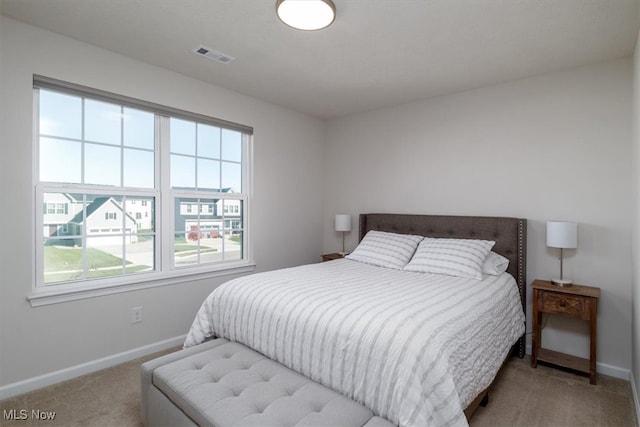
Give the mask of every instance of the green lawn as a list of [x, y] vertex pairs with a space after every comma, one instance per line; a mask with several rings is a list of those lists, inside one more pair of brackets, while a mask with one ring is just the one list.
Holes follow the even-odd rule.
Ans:
[[[54, 282], [74, 280], [78, 280], [82, 278], [82, 248], [70, 247], [44, 246], [44, 260], [45, 282]], [[87, 248], [87, 257], [88, 277], [101, 277], [122, 274], [122, 269], [117, 267], [122, 267], [122, 259], [94, 248]], [[145, 270], [149, 268], [148, 266], [136, 266], [126, 268], [127, 273]]]
[[[44, 261], [45, 283], [82, 280], [82, 248], [61, 246], [44, 246]], [[132, 273], [151, 269], [152, 267], [144, 265], [128, 266], [123, 274], [121, 258], [107, 253], [95, 248], [86, 248], [87, 262], [87, 277], [94, 278]], [[183, 257], [192, 255], [198, 251], [198, 245], [175, 242], [175, 257]], [[218, 249], [202, 246], [199, 253], [214, 252]]]
[[[76, 248], [49, 246], [45, 246], [44, 251], [45, 271], [56, 271], [82, 268], [82, 248]], [[113, 267], [122, 265], [122, 259], [94, 248], [87, 248], [88, 267], [93, 268]]]

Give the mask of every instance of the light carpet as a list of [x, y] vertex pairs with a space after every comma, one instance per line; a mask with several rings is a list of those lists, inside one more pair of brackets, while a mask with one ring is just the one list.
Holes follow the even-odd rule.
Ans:
[[[535, 370], [529, 366], [529, 356], [522, 359], [514, 358], [507, 362], [496, 379], [490, 393], [488, 407], [479, 408], [470, 421], [471, 427], [549, 427], [608, 426], [615, 427], [638, 426], [629, 382], [601, 375], [597, 379], [597, 385], [589, 385], [589, 378], [541, 365]], [[170, 351], [155, 354], [6, 400], [0, 402], [0, 426], [73, 426], [140, 427], [140, 365], [146, 361]], [[53, 420], [36, 420], [37, 411], [42, 411], [46, 414], [56, 412]], [[9, 420], [14, 413], [18, 419], [26, 413], [26, 419]]]

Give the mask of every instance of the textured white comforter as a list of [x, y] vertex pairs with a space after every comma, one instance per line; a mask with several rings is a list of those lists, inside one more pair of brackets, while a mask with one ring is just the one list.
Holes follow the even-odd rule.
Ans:
[[491, 383], [511, 347], [524, 332], [524, 317], [515, 280], [510, 275], [488, 276], [483, 281], [386, 269], [344, 259], [251, 275], [227, 282], [213, 291], [199, 310], [185, 342], [185, 347], [193, 346], [213, 336], [239, 342], [294, 370], [363, 404], [379, 415], [401, 426], [427, 426], [468, 425], [462, 410]]

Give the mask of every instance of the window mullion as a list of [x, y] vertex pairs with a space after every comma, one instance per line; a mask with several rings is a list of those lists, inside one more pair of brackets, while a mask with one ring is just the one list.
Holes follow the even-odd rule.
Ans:
[[[122, 260], [121, 264], [122, 270], [122, 274], [126, 274], [127, 256], [127, 246], [126, 244], [129, 237], [126, 224], [127, 224], [127, 214], [128, 204], [129, 202], [126, 194], [122, 199], [122, 233], [121, 246]], [[121, 104], [119, 107], [120, 115], [119, 119], [120, 127], [120, 142], [119, 146], [120, 156], [120, 175], [119, 179], [121, 188], [124, 188], [124, 170], [125, 166], [124, 159], [125, 152], [124, 151], [124, 108]]]
[[126, 195], [122, 199], [122, 218], [121, 225], [123, 233], [122, 232], [121, 246], [122, 260], [121, 264], [123, 275], [126, 271], [127, 255], [127, 251], [126, 244], [128, 237], [127, 226], [127, 217], [128, 199]]
[[87, 269], [88, 265], [87, 262], [87, 239], [86, 235], [87, 229], [87, 198], [86, 194], [83, 194], [82, 199], [82, 218], [81, 235], [82, 259], [81, 263], [82, 267], [82, 278], [83, 280], [87, 278]]
[[252, 195], [253, 181], [253, 177], [252, 173], [253, 169], [253, 158], [252, 156], [253, 150], [252, 146], [253, 140], [250, 135], [244, 134], [242, 138], [242, 194], [243, 196], [241, 205], [242, 235], [243, 258], [251, 260], [252, 258], [252, 254], [247, 231], [249, 227], [249, 206]]
[[40, 154], [40, 108], [39, 95], [40, 91], [36, 88], [33, 92], [33, 102], [32, 127], [33, 129], [32, 142], [34, 154], [32, 161], [32, 169], [33, 185], [35, 197], [34, 204], [35, 208], [33, 214], [33, 220], [36, 228], [32, 231], [32, 240], [35, 246], [35, 255], [32, 259], [32, 270], [35, 274], [35, 279], [32, 286], [34, 290], [44, 285], [44, 252], [43, 241], [44, 243], [43, 218], [44, 212], [40, 213], [38, 206], [42, 205], [44, 201], [42, 196], [43, 192], [41, 186], [38, 184], [40, 179], [40, 166], [39, 162]]
[[169, 125], [170, 121], [169, 117], [156, 115], [157, 134], [156, 140], [157, 160], [156, 177], [160, 194], [159, 208], [155, 210], [160, 212], [156, 217], [156, 230], [159, 240], [158, 247], [161, 248], [158, 255], [158, 259], [160, 263], [160, 268], [163, 272], [174, 267], [174, 259], [173, 255], [174, 247], [173, 227], [175, 214], [173, 209], [175, 197], [171, 190], [170, 169], [170, 129]]
[[[197, 264], [199, 265], [201, 262], [202, 248], [201, 244], [202, 226], [202, 214], [201, 216], [202, 199], [198, 198], [196, 199], [197, 207], [197, 224], [196, 228], [197, 238], [196, 240], [197, 244]], [[197, 166], [197, 160], [196, 163]]]
[[81, 169], [80, 181], [82, 184], [86, 184], [85, 176], [86, 170], [85, 165], [86, 147], [85, 140], [86, 142], [85, 135], [85, 102], [86, 100], [83, 96], [81, 99], [81, 150], [80, 171]]
[[[43, 214], [36, 213], [34, 218], [36, 227], [35, 228], [35, 248], [36, 248], [34, 260], [35, 274], [36, 274], [35, 287], [37, 288], [45, 285], [44, 276], [44, 244], [43, 246], [44, 238], [44, 234]], [[43, 203], [43, 192], [41, 186], [36, 186], [35, 197], [35, 207]]]

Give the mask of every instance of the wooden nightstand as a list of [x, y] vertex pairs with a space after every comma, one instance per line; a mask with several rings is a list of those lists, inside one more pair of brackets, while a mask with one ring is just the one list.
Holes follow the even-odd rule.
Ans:
[[[597, 303], [600, 296], [600, 288], [575, 284], [568, 287], [561, 287], [542, 280], [536, 280], [532, 283], [533, 295], [533, 322], [532, 345], [531, 366], [536, 369], [538, 361], [545, 362], [571, 369], [588, 374], [591, 384], [596, 384], [596, 354], [597, 332]], [[586, 359], [542, 348], [542, 336], [541, 325], [542, 313], [549, 313], [579, 318], [590, 322], [590, 359]]]
[[345, 258], [343, 257], [347, 254], [333, 253], [329, 253], [331, 254], [326, 254], [322, 255], [322, 262], [324, 262], [338, 259]]

